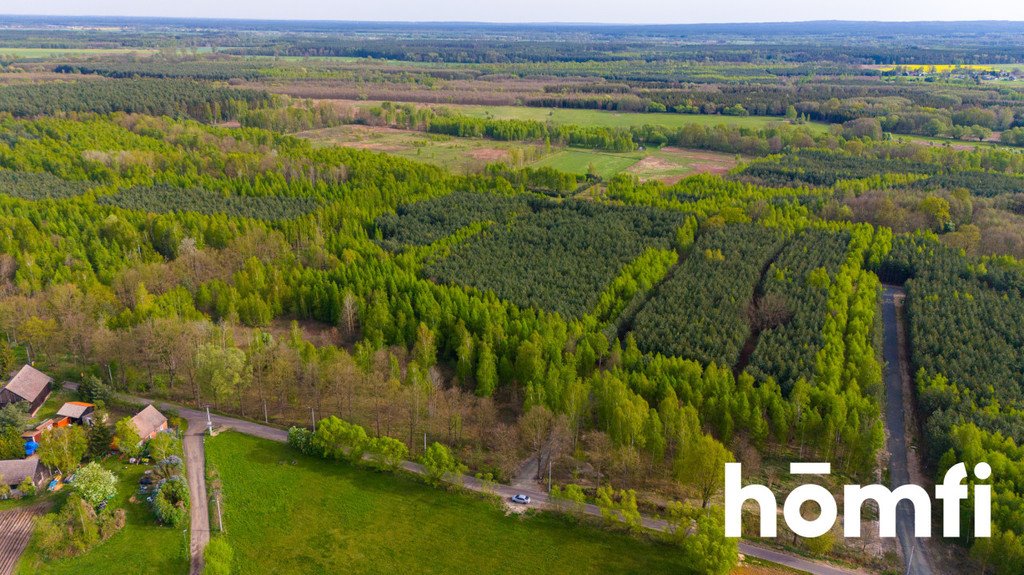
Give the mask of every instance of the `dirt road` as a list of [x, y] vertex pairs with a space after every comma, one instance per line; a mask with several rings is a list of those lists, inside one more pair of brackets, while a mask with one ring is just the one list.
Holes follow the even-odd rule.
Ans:
[[[890, 488], [911, 483], [909, 467], [911, 463], [907, 443], [907, 423], [905, 415], [905, 400], [910, 393], [907, 368], [903, 363], [899, 326], [900, 318], [897, 304], [902, 302], [904, 294], [901, 288], [886, 286], [883, 298], [883, 309], [884, 339], [883, 354], [885, 362], [886, 408], [885, 415], [888, 438], [887, 446], [890, 456]], [[932, 575], [926, 547], [920, 543], [914, 535], [914, 520], [912, 507], [907, 501], [897, 507], [897, 535], [908, 575]]]
[[190, 575], [201, 575], [203, 571], [203, 555], [210, 536], [209, 523], [209, 515], [205, 476], [204, 428], [202, 421], [189, 419], [189, 429], [183, 440], [183, 448], [186, 465], [187, 480], [190, 494], [190, 550], [191, 554]]

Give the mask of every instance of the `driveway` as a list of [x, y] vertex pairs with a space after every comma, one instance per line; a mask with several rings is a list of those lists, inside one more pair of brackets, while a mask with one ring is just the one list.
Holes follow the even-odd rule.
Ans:
[[183, 440], [183, 448], [186, 466], [187, 479], [190, 495], [190, 550], [191, 554], [190, 575], [202, 575], [203, 569], [203, 555], [210, 536], [208, 502], [205, 477], [204, 428], [201, 422], [189, 418], [189, 429]]

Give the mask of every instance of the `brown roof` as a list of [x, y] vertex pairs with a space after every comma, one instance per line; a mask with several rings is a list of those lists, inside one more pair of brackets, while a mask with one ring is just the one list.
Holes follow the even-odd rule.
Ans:
[[39, 459], [33, 458], [31, 459], [26, 459], [4, 460], [0, 461], [0, 475], [3, 479], [3, 482], [9, 485], [15, 485], [20, 483], [27, 477], [31, 477], [34, 483], [39, 464]]
[[152, 405], [149, 405], [132, 418], [141, 438], [145, 439], [160, 428], [168, 419]]
[[29, 365], [25, 365], [19, 371], [4, 388], [5, 389], [30, 402], [35, 401], [44, 391], [47, 385], [52, 383], [53, 379]]
[[67, 417], [74, 419], [80, 419], [85, 414], [87, 410], [94, 407], [94, 405], [90, 403], [80, 402], [67, 402], [57, 411], [56, 415]]

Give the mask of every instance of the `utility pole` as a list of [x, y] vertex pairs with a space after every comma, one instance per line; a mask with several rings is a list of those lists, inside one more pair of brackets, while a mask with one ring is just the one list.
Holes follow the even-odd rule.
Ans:
[[910, 575], [912, 567], [914, 554], [916, 551], [916, 541], [913, 545], [911, 553], [908, 559], [906, 575]]
[[265, 423], [269, 424], [268, 414], [266, 401], [264, 399], [263, 403], [263, 407], [265, 419]]
[[312, 429], [315, 434], [316, 431], [316, 421], [314, 409], [312, 406], [310, 409], [311, 413], [312, 427]]
[[209, 406], [206, 407], [207, 421], [207, 426], [208, 434], [212, 436], [213, 434], [213, 428], [211, 415], [210, 413]]

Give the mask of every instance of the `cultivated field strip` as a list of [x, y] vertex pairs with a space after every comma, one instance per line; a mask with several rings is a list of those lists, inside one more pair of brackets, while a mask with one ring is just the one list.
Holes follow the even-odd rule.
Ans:
[[14, 509], [0, 513], [0, 575], [8, 575], [12, 574], [20, 556], [28, 544], [33, 528], [35, 517], [43, 513], [46, 507], [45, 502], [27, 507]]

